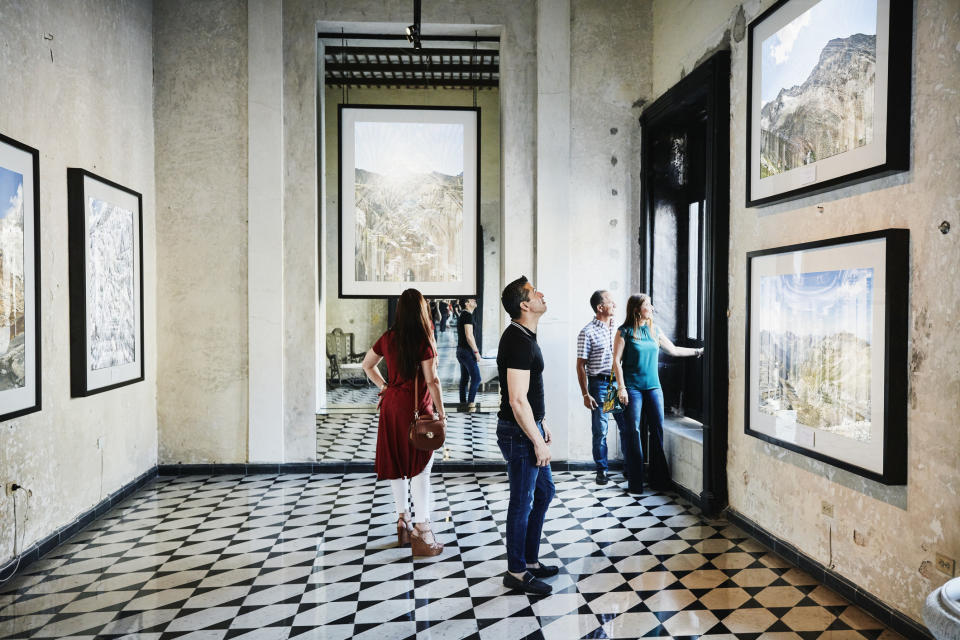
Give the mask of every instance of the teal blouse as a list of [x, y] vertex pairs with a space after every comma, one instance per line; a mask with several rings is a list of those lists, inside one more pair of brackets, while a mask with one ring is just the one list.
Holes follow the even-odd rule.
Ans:
[[622, 358], [622, 366], [625, 386], [629, 389], [640, 391], [661, 387], [658, 374], [659, 341], [653, 335], [647, 325], [641, 325], [637, 332], [632, 328], [622, 327], [619, 331], [625, 342]]

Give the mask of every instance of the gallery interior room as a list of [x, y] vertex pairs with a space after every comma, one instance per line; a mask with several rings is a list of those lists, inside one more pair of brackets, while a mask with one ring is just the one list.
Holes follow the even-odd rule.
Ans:
[[[0, 0], [0, 638], [278, 639], [427, 638], [960, 638], [960, 10], [954, 0]], [[422, 335], [432, 320], [439, 396], [446, 419], [442, 445], [414, 449], [385, 417], [402, 383], [371, 348], [411, 310], [398, 296], [410, 287], [424, 295]], [[554, 497], [546, 508], [539, 546], [516, 552], [517, 510], [537, 510], [543, 488], [522, 503], [516, 443], [538, 452], [533, 421], [548, 427]], [[506, 331], [520, 330], [542, 354], [543, 412], [525, 417], [542, 376], [531, 364], [529, 395], [509, 398]], [[415, 525], [405, 524], [396, 477], [378, 473], [393, 428], [403, 449], [434, 462], [409, 482]], [[501, 291], [523, 275], [532, 287], [513, 319], [501, 302]], [[526, 552], [521, 588], [507, 571]]]

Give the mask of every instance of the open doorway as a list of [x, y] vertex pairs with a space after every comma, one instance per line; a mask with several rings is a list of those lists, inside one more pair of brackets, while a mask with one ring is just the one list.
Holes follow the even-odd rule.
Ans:
[[698, 502], [706, 513], [716, 513], [726, 505], [727, 385], [727, 297], [729, 141], [729, 52], [720, 52], [710, 58], [645, 110], [641, 118], [643, 155], [640, 242], [640, 282], [656, 304], [658, 325], [680, 347], [704, 347], [704, 359], [661, 357], [659, 373], [664, 393], [665, 424], [664, 445], [674, 483]]

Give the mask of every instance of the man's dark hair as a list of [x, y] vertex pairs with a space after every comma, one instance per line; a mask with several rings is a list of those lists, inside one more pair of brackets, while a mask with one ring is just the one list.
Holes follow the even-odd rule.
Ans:
[[591, 295], [590, 300], [590, 304], [595, 313], [597, 313], [599, 305], [603, 303], [603, 295], [607, 290], [597, 290]]
[[461, 307], [465, 308], [466, 305], [469, 300], [476, 300], [476, 298], [472, 296], [468, 296], [470, 297], [463, 297], [459, 298], [459, 302], [461, 306]]
[[505, 310], [510, 316], [514, 320], [520, 317], [522, 312], [520, 303], [529, 301], [529, 292], [523, 287], [528, 284], [528, 280], [524, 275], [507, 285], [503, 290], [501, 298], [502, 304]]

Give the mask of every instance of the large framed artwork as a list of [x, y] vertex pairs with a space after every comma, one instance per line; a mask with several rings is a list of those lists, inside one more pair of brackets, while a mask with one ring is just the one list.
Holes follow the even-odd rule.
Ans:
[[39, 151], [0, 133], [0, 421], [41, 410], [40, 304], [39, 299], [40, 268]]
[[144, 380], [142, 216], [142, 195], [82, 169], [70, 168], [68, 174], [71, 370], [71, 393], [73, 397], [87, 396]]
[[747, 253], [746, 433], [885, 484], [906, 483], [906, 409], [909, 259], [908, 255], [909, 233], [907, 229], [892, 229]]
[[747, 155], [746, 206], [759, 206], [814, 194], [909, 168], [909, 155], [912, 0], [781, 0], [751, 23], [748, 29], [747, 128]]
[[427, 297], [477, 296], [477, 253], [479, 222], [479, 109], [471, 107], [439, 107], [340, 105], [338, 114], [339, 136], [339, 297], [343, 298], [383, 298], [399, 296], [405, 288], [418, 288]]

